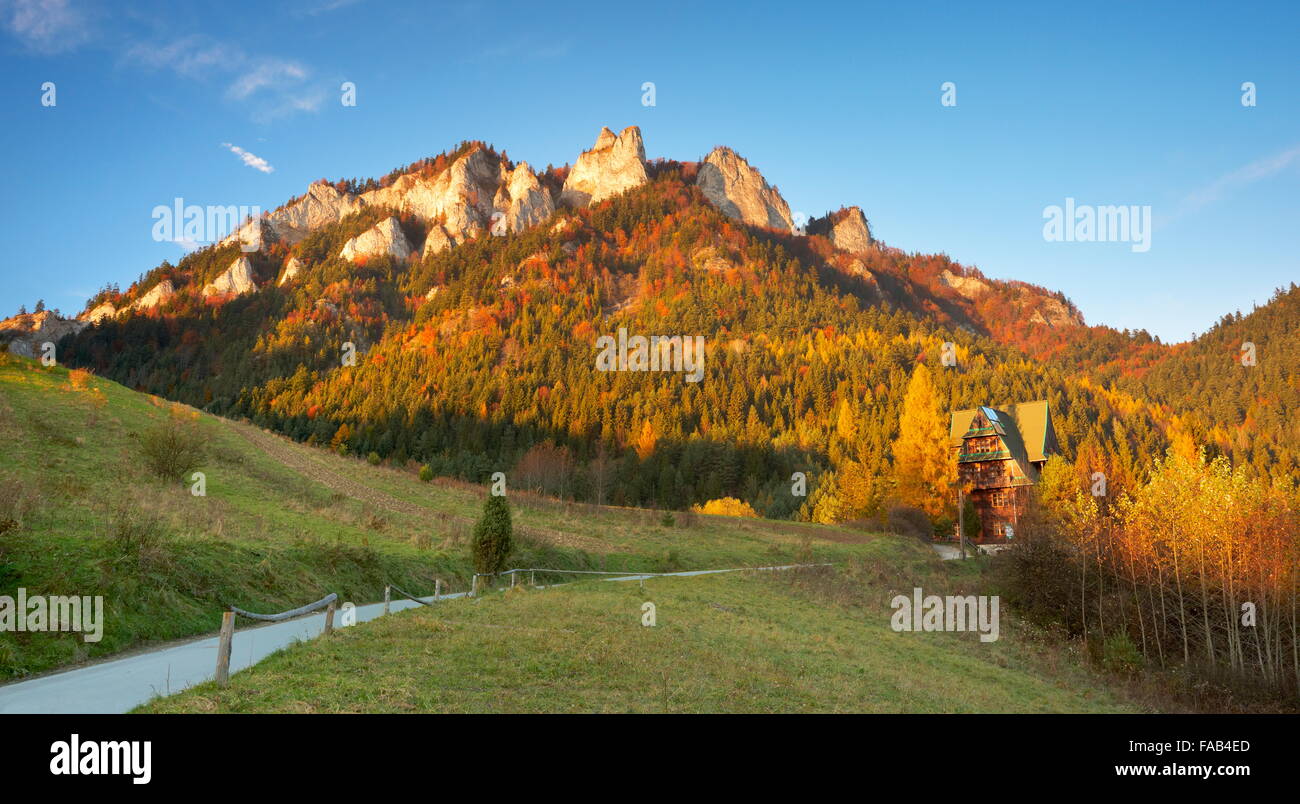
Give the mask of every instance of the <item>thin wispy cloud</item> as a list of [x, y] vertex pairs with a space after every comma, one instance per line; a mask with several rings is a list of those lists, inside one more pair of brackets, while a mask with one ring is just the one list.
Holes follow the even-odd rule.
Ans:
[[[209, 84], [221, 92], [227, 102], [245, 105], [254, 121], [263, 122], [298, 113], [319, 112], [333, 85], [316, 75], [310, 67], [298, 61], [267, 54], [250, 54], [235, 42], [195, 33], [147, 38], [120, 29], [132, 18], [108, 17], [80, 0], [0, 0], [0, 28], [33, 52], [49, 55], [70, 51], [91, 40], [114, 53], [119, 66], [150, 71], [165, 71], [187, 80]], [[351, 5], [356, 0], [324, 0], [311, 6], [318, 14]]]
[[307, 8], [302, 12], [308, 15], [314, 16], [334, 11], [354, 5], [361, 0], [326, 0], [326, 2], [322, 2]]
[[197, 79], [207, 77], [219, 72], [227, 72], [245, 62], [246, 57], [239, 48], [214, 41], [198, 35], [189, 35], [166, 44], [148, 43], [138, 43], [129, 48], [123, 58], [127, 62], [154, 69], [169, 69], [184, 77]]
[[262, 90], [295, 84], [302, 81], [308, 77], [308, 73], [302, 65], [292, 62], [280, 61], [272, 59], [263, 59], [239, 76], [226, 93], [228, 97], [238, 100], [243, 100]]
[[228, 143], [221, 143], [222, 147], [227, 149], [236, 155], [240, 157], [244, 164], [266, 174], [274, 173], [274, 167], [269, 164], [266, 160], [253, 154], [238, 146]]
[[198, 35], [188, 35], [168, 41], [140, 42], [127, 49], [123, 59], [125, 63], [153, 70], [168, 70], [183, 78], [224, 85], [224, 96], [228, 101], [248, 105], [254, 119], [263, 122], [297, 112], [316, 112], [326, 96], [324, 83], [314, 77], [310, 68], [297, 61], [265, 56], [250, 55], [237, 45]]
[[539, 35], [529, 34], [512, 37], [485, 49], [476, 56], [469, 60], [474, 61], [496, 61], [506, 58], [516, 61], [540, 61], [564, 58], [570, 54], [572, 43], [570, 39], [553, 41]]
[[92, 34], [86, 16], [72, 6], [69, 0], [0, 0], [0, 17], [6, 30], [30, 49], [45, 54], [55, 54], [71, 50], [87, 41]]
[[1280, 173], [1300, 161], [1300, 143], [1280, 152], [1248, 164], [1224, 175], [1212, 182], [1185, 195], [1178, 203], [1173, 214], [1157, 223], [1166, 224], [1192, 213], [1229, 196], [1254, 183]]

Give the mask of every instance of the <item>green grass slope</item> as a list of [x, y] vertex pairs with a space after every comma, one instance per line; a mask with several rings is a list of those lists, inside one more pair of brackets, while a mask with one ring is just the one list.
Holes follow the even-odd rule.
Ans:
[[[226, 690], [209, 683], [140, 708], [148, 712], [1110, 712], [1133, 711], [1109, 693], [1098, 679], [1053, 650], [1041, 651], [1013, 628], [995, 643], [982, 643], [974, 633], [895, 633], [890, 627], [886, 596], [899, 566], [926, 567], [936, 583], [949, 566], [936, 567], [923, 545], [891, 537], [878, 543], [893, 571], [874, 558], [853, 559], [844, 568], [651, 579], [644, 583], [589, 581], [545, 589], [520, 588], [393, 614], [278, 653], [234, 677]], [[655, 603], [657, 624], [648, 628], [641, 623], [643, 602]]]
[[[485, 491], [468, 483], [421, 483], [413, 472], [376, 467], [141, 394], [104, 379], [0, 353], [0, 593], [104, 595], [106, 627], [102, 642], [88, 643], [75, 633], [0, 633], [0, 680], [24, 676], [159, 641], [212, 632], [228, 604], [259, 611], [287, 610], [332, 592], [358, 603], [378, 601], [387, 582], [414, 592], [430, 592], [437, 578], [449, 589], [465, 589], [471, 569], [468, 539]], [[677, 515], [670, 524], [662, 512], [577, 505], [511, 493], [518, 541], [517, 565], [563, 568], [665, 570], [768, 564], [795, 559], [841, 560], [862, 551], [869, 535], [815, 525]], [[192, 496], [188, 484], [162, 480], [148, 472], [141, 460], [140, 435], [175, 415], [194, 418], [206, 441], [206, 497]]]

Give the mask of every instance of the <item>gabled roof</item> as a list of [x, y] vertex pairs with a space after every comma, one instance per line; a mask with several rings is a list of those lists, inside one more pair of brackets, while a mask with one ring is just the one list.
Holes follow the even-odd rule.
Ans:
[[974, 414], [982, 414], [982, 418], [978, 415], [972, 415], [968, 429], [960, 438], [967, 438], [995, 434], [1003, 437], [1006, 432], [996, 411], [988, 407], [982, 407], [970, 412]]
[[[996, 418], [1004, 432], [997, 434], [1009, 437], [1021, 445], [1024, 457], [1031, 462], [1043, 461], [1057, 450], [1055, 435], [1051, 424], [1050, 413], [1046, 399], [997, 408], [975, 408], [953, 412], [950, 427], [950, 445], [958, 448], [969, 430], [977, 412], [988, 411], [994, 414], [990, 419]], [[1008, 443], [1008, 447], [1015, 451], [1014, 444]]]
[[1054, 430], [1052, 426], [1048, 404], [1045, 399], [1013, 405], [1011, 413], [1025, 445], [1029, 460], [1036, 462], [1044, 461], [1058, 450]]

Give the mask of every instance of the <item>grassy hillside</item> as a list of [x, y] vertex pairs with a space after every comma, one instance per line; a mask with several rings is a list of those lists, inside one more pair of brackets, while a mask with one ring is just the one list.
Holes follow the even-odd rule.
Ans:
[[[86, 643], [76, 634], [0, 633], [0, 679], [18, 677], [149, 643], [213, 631], [228, 604], [261, 611], [281, 611], [333, 592], [358, 603], [380, 600], [386, 582], [414, 591], [431, 590], [437, 577], [450, 589], [465, 589], [470, 570], [468, 535], [482, 503], [484, 490], [467, 484], [421, 483], [413, 472], [375, 467], [138, 393], [98, 377], [0, 353], [0, 593], [104, 595], [106, 626], [102, 642]], [[520, 545], [517, 563], [543, 567], [663, 570], [762, 564], [794, 559], [840, 560], [860, 550], [866, 534], [818, 526], [677, 515], [668, 523], [663, 512], [581, 506], [511, 494]], [[192, 496], [188, 484], [160, 479], [143, 467], [140, 438], [174, 416], [193, 421], [206, 442], [206, 497]]]
[[[960, 587], [971, 569], [937, 561], [926, 546], [900, 537], [882, 537], [863, 555], [841, 568], [650, 579], [646, 583], [590, 581], [539, 590], [524, 588], [402, 612], [284, 650], [236, 677], [224, 691], [209, 683], [140, 708], [147, 712], [1133, 712], [1063, 651], [1039, 646], [1005, 615], [1002, 640], [983, 644], [974, 633], [895, 633], [889, 626], [888, 596], [914, 579], [929, 588]], [[643, 602], [656, 604], [657, 625], [641, 625]]]

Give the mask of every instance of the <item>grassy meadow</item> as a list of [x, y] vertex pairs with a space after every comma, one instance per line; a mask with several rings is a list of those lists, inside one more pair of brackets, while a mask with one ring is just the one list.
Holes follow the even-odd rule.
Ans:
[[[208, 683], [140, 708], [153, 713], [362, 712], [640, 712], [644, 713], [711, 712], [1136, 712], [1064, 652], [1037, 644], [1021, 629], [993, 643], [981, 643], [975, 633], [895, 633], [890, 627], [885, 595], [918, 566], [926, 566], [934, 583], [962, 584], [924, 554], [925, 547], [899, 537], [881, 537], [879, 555], [834, 568], [649, 579], [644, 583], [591, 580], [543, 589], [518, 588], [401, 612], [286, 649], [236, 676], [225, 690]], [[655, 626], [641, 624], [644, 602], [655, 603]]]
[[[104, 595], [106, 625], [102, 642], [87, 643], [73, 633], [0, 633], [0, 680], [22, 677], [162, 641], [214, 632], [229, 604], [257, 611], [284, 611], [332, 592], [358, 603], [380, 601], [386, 582], [416, 593], [431, 593], [436, 578], [449, 590], [466, 589], [471, 572], [468, 535], [482, 505], [485, 488], [454, 482], [421, 483], [414, 468], [376, 467], [136, 392], [94, 375], [0, 353], [0, 596], [24, 587], [32, 594]], [[796, 560], [839, 561], [863, 551], [870, 535], [830, 527], [588, 506], [511, 493], [518, 549], [512, 563], [523, 566], [654, 571], [762, 565]], [[176, 416], [199, 428], [204, 441], [205, 496], [195, 496], [188, 481], [158, 478], [141, 461], [141, 437]]]

